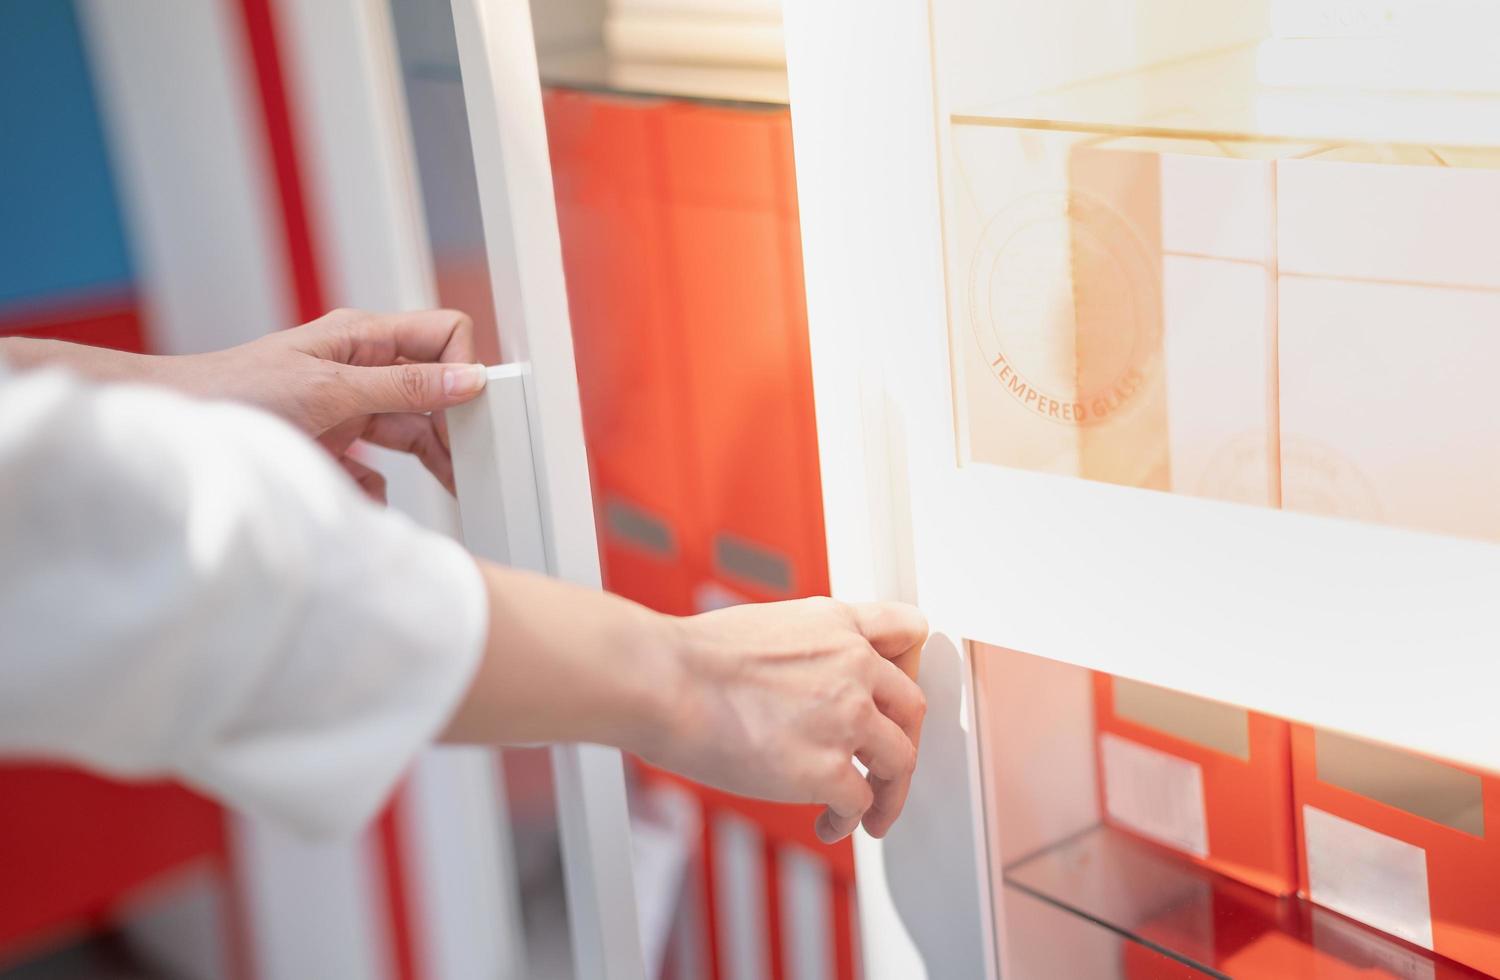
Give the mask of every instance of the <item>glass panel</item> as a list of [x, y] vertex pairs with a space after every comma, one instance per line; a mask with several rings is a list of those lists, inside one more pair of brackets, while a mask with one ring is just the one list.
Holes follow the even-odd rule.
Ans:
[[1015, 885], [1007, 884], [1002, 894], [1008, 932], [1027, 938], [1015, 948], [1007, 965], [1019, 978], [1089, 978], [1093, 980], [1173, 980], [1214, 975], [1144, 944], [1127, 935]]
[[[1484, 797], [1494, 777], [1227, 705], [1243, 722], [1245, 753], [1205, 750], [1198, 739], [1162, 736], [1164, 706], [1179, 708], [1181, 695], [1004, 648], [970, 643], [992, 893], [1001, 897], [996, 922], [1003, 957], [1011, 963], [1052, 963], [1057, 972], [1016, 970], [1015, 976], [1175, 976], [1179, 970], [1240, 978], [1326, 977], [1450, 978], [1495, 975], [1500, 959], [1500, 910], [1490, 898], [1500, 870], [1500, 854], [1484, 831]], [[1016, 891], [1085, 919], [1129, 941], [1094, 949], [1080, 933], [1078, 949], [1055, 953], [1031, 948], [1048, 941], [1008, 904]], [[1119, 966], [1143, 955], [1151, 949], [1173, 965]]]
[[931, 0], [958, 460], [1500, 541], [1500, 469], [1489, 450], [1500, 441], [1500, 418], [1486, 403], [1500, 333], [1500, 8], [1468, 0], [1222, 0], [1186, 5], [1166, 0], [1077, 0], [1045, 5]]

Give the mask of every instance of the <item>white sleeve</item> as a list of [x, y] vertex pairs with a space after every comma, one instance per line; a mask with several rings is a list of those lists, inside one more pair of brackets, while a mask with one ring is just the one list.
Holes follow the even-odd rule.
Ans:
[[188, 399], [146, 388], [90, 386], [56, 371], [8, 374], [0, 363], [0, 755], [58, 758], [119, 775], [173, 775], [239, 808], [271, 816], [311, 834], [353, 831], [376, 811], [417, 751], [435, 736], [455, 708], [476, 668], [487, 625], [487, 602], [478, 568], [460, 545], [368, 502], [318, 446], [278, 420], [248, 408]]

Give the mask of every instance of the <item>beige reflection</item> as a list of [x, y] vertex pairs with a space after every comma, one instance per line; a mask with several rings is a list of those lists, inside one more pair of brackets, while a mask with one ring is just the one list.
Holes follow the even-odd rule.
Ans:
[[1277, 141], [1104, 135], [995, 124], [952, 124], [947, 226], [959, 450], [964, 462], [988, 463], [1230, 501], [1500, 540], [1499, 414], [1486, 405], [1500, 338], [1500, 150], [1373, 144], [1331, 146]]

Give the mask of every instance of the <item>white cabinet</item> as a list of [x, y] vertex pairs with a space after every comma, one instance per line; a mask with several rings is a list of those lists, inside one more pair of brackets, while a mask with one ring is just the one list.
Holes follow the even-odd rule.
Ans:
[[[1362, 872], [1410, 883], [1421, 869], [1418, 944], [1494, 973], [1493, 809], [1500, 731], [1495, 715], [1500, 457], [1489, 398], [1500, 341], [1500, 85], [1495, 85], [1492, 13], [1469, 2], [910, 1], [873, 7], [845, 2], [786, 4], [785, 20], [831, 573], [836, 596], [917, 600], [941, 634], [922, 669], [932, 705], [909, 817], [885, 840], [856, 843], [869, 976], [1159, 976], [1152, 957], [1235, 976], [1288, 976], [1303, 961], [1406, 975], [1473, 975], [1300, 899], [1245, 886], [1258, 869], [1218, 853], [1234, 836], [1283, 819], [1296, 841], [1278, 857], [1284, 889], [1308, 891], [1308, 848], [1330, 895], [1377, 891]], [[1280, 779], [1280, 818], [1234, 823], [1214, 806], [1238, 793], [1222, 744], [1191, 773], [1110, 741], [1133, 726], [1111, 676], [1234, 707], [1249, 733], [1244, 765]], [[1332, 778], [1312, 729], [1386, 744], [1474, 779], [1469, 839], [1435, 837], [1446, 826]], [[1398, 846], [1367, 868], [1322, 844], [1332, 817]], [[1120, 833], [1120, 808], [1234, 879]]]

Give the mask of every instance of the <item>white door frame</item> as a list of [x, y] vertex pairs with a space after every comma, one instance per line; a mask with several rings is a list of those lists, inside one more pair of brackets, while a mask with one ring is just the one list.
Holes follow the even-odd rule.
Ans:
[[[524, 0], [453, 0], [453, 11], [502, 355], [507, 364], [523, 365], [523, 395], [539, 512], [543, 570], [562, 579], [599, 589], [600, 570], [541, 91], [529, 4]], [[575, 968], [580, 977], [645, 980], [637, 921], [623, 765], [618, 751], [598, 746], [571, 745], [554, 748], [553, 761]]]

